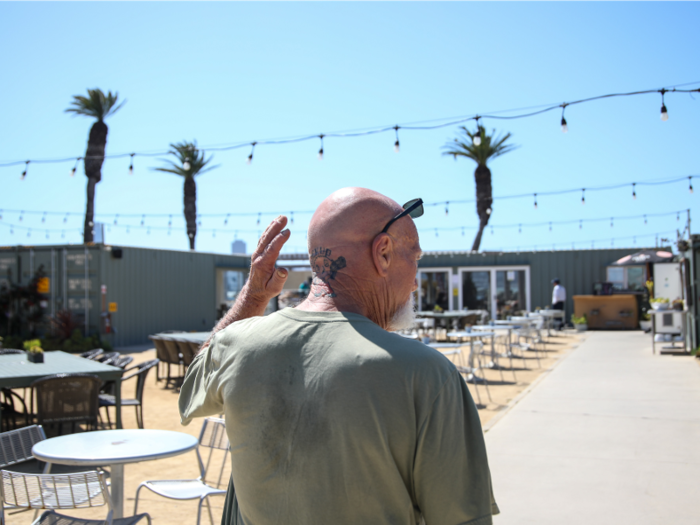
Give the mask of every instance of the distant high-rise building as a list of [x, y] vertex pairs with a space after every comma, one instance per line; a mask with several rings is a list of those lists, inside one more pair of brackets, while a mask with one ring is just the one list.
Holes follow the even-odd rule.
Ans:
[[246, 253], [246, 245], [245, 241], [238, 239], [240, 240], [235, 240], [232, 242], [231, 251], [232, 249], [232, 254], [240, 254], [245, 255]]

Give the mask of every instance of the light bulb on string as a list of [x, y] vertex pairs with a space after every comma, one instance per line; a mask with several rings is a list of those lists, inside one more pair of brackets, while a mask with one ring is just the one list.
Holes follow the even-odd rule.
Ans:
[[552, 222], [549, 222], [549, 231], [552, 232]]
[[31, 237], [31, 229], [28, 229], [27, 236], [27, 237]]
[[677, 216], [677, 221], [681, 220], [680, 219], [680, 215], [678, 211]]
[[198, 217], [198, 222], [197, 224], [200, 228], [202, 225], [202, 215], [200, 214], [196, 217]]
[[251, 151], [247, 159], [247, 164], [249, 165], [252, 163], [254, 150], [255, 146], [258, 143], [256, 142], [252, 142], [251, 145]]
[[151, 231], [150, 232], [150, 227], [148, 227], [147, 230], [147, 234], [150, 235]]
[[212, 237], [215, 238], [216, 236], [216, 230], [214, 229], [212, 233]]
[[172, 215], [169, 215], [168, 228], [171, 228], [172, 224]]
[[633, 237], [633, 244], [637, 245], [636, 244], [636, 237], [637, 236]]
[[69, 214], [67, 212], [66, 215], [63, 220], [64, 225], [66, 223], [67, 223], [68, 218]]
[[693, 191], [692, 180], [692, 176], [690, 176], [688, 177], [689, 183], [689, 191], [692, 195]]
[[486, 209], [486, 214], [489, 215], [492, 213], [492, 209], [490, 207]]
[[183, 165], [182, 167], [184, 171], [189, 171], [191, 167], [190, 161], [189, 157], [186, 157], [183, 163]]
[[20, 180], [24, 180], [26, 177], [28, 170], [28, 166], [31, 161], [30, 160], [26, 160], [28, 161], [25, 161], [25, 168], [21, 175]]
[[131, 153], [130, 156], [130, 164], [128, 169], [128, 173], [129, 175], [133, 175], [134, 171], [133, 161], [135, 154], [136, 153]]
[[582, 229], [582, 220], [580, 220], [579, 229]]
[[463, 226], [462, 229], [462, 236], [465, 236], [465, 230]]
[[140, 225], [143, 226], [144, 226], [145, 222], [145, 214], [143, 214], [142, 217]]
[[12, 226], [10, 229], [10, 234], [14, 234], [14, 230]]
[[72, 177], [74, 177], [76, 173], [79, 161], [83, 158], [79, 157], [75, 159], [77, 160], [76, 161], [75, 164], [72, 169], [70, 175]]
[[[399, 154], [400, 148], [398, 133], [399, 126], [397, 125], [394, 127], [396, 139], [394, 145], [394, 152]], [[455, 158], [456, 160], [456, 155]]]
[[2, 220], [2, 210], [0, 210], [0, 220]]
[[438, 230], [436, 227], [435, 232], [435, 236], [438, 237], [439, 237]]
[[20, 212], [19, 221], [22, 222], [23, 220], [23, 211]]
[[[118, 219], [119, 215], [117, 214], [116, 213], [113, 224], [116, 226], [118, 223]], [[64, 221], [65, 223], [65, 220]]]
[[62, 239], [65, 238], [65, 232], [66, 231], [62, 230], [61, 237]]
[[665, 107], [664, 95], [667, 90], [663, 89], [660, 90], [660, 91], [662, 98], [661, 114], [660, 117], [663, 122], [664, 120], [664, 122], [668, 120], [668, 114], [666, 106]]
[[564, 103], [562, 106], [561, 128], [561, 129], [563, 133], [567, 133], [568, 131], [568, 125], [564, 115], [565, 109], [568, 104]]
[[49, 232], [47, 229], [45, 237], [47, 239], [49, 239]]
[[445, 215], [448, 216], [449, 212], [449, 201], [446, 201], [445, 206]]
[[322, 133], [320, 136], [319, 134], [320, 144], [320, 148], [318, 154], [318, 160], [321, 161], [323, 160], [324, 154], [323, 140], [324, 136]]
[[257, 219], [257, 223], [255, 223], [259, 226], [261, 222], [261, 214], [259, 211]]
[[582, 195], [581, 202], [584, 206], [585, 204], [585, 188], [582, 189]]
[[41, 220], [42, 223], [45, 223], [46, 217], [46, 212], [44, 212]]
[[491, 235], [495, 234], [494, 233], [494, 230], [492, 225], [491, 224], [490, 229]]
[[292, 226], [294, 223], [294, 212], [292, 212], [294, 211], [290, 212], [290, 222]]
[[613, 227], [613, 218], [611, 217], [610, 227]]
[[227, 215], [224, 221], [224, 222], [225, 227], [228, 223], [228, 220], [230, 216], [230, 214], [227, 214]]
[[647, 225], [647, 217], [648, 216], [644, 215], [644, 224]]
[[477, 128], [476, 132], [472, 138], [473, 144], [475, 146], [480, 146], [482, 141], [481, 135], [482, 131], [479, 121], [480, 117], [477, 116], [475, 120], [476, 120]]
[[522, 233], [522, 226], [523, 225], [519, 224], [519, 233]]
[[536, 209], [538, 208], [537, 197], [537, 193], [534, 193], [534, 208]]
[[636, 183], [632, 183], [632, 190], [633, 188], [632, 196], [635, 201], [637, 197], [636, 194]]

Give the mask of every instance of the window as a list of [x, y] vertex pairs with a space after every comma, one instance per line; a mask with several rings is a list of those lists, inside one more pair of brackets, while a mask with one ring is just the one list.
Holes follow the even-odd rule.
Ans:
[[434, 311], [436, 305], [443, 310], [450, 310], [449, 301], [449, 294], [450, 290], [449, 283], [449, 273], [446, 271], [421, 271], [419, 280], [420, 286], [420, 311]]

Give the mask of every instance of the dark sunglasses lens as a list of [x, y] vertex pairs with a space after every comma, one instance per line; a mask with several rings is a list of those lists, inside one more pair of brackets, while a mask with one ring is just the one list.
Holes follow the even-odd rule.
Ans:
[[[414, 199], [408, 202], [403, 206], [404, 210], [409, 210], [412, 206], [416, 206], [408, 213], [413, 218], [417, 218], [422, 216], [424, 212], [423, 204], [421, 198], [417, 199]], [[418, 204], [417, 206], [414, 205]]]

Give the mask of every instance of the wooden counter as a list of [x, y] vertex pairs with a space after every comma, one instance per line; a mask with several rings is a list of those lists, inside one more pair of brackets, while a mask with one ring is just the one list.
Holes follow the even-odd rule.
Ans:
[[586, 315], [589, 329], [636, 329], [638, 325], [638, 309], [636, 296], [632, 294], [621, 294], [619, 295], [581, 295], [573, 296], [574, 306], [574, 312], [576, 316]]

